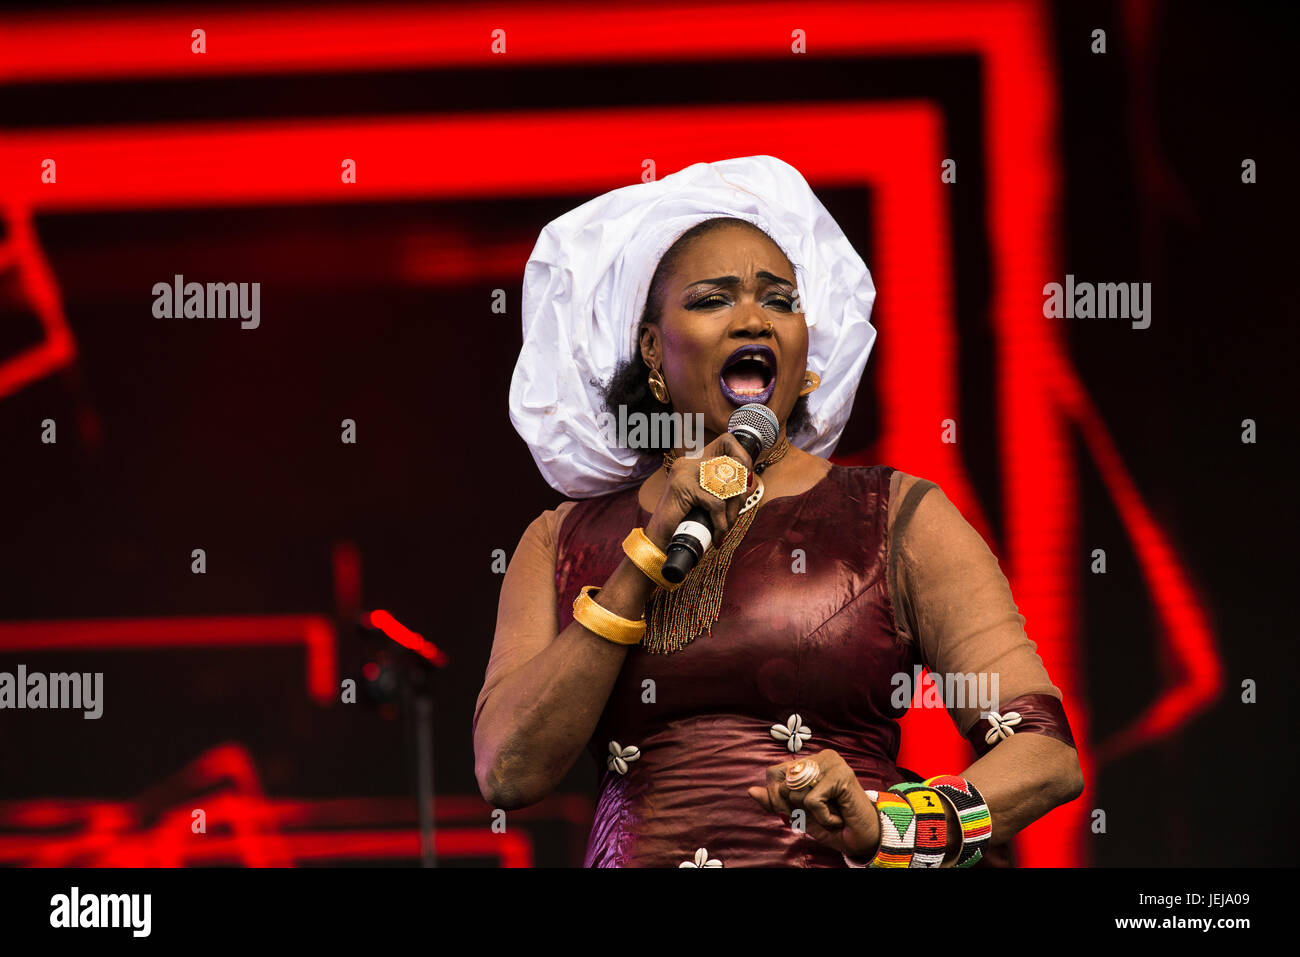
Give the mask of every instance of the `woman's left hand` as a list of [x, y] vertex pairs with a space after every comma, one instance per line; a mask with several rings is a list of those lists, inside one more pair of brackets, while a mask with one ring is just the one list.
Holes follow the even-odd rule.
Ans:
[[[765, 787], [751, 787], [747, 793], [765, 809], [778, 814], [788, 821], [795, 809], [803, 808], [805, 832], [814, 839], [856, 859], [868, 860], [877, 852], [880, 836], [878, 812], [859, 783], [854, 772], [837, 752], [827, 749], [809, 758], [784, 762], [767, 768]], [[820, 775], [812, 786], [792, 791], [786, 784], [786, 770], [801, 761], [813, 760], [820, 769]]]

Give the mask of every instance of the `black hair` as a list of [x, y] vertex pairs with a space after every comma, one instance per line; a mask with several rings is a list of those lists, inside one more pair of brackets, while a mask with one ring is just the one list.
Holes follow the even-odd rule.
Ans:
[[[631, 358], [619, 364], [603, 391], [607, 408], [616, 418], [620, 407], [625, 408], [628, 414], [640, 413], [647, 418], [653, 414], [673, 411], [672, 403], [660, 403], [650, 391], [648, 383], [649, 369], [638, 349]], [[683, 233], [662, 256], [653, 274], [639, 326], [658, 325], [661, 318], [666, 283], [682, 256], [695, 240], [721, 227], [738, 225], [751, 228], [766, 236], [767, 232], [746, 220], [730, 217], [716, 217], [697, 224]], [[807, 426], [810, 420], [807, 396], [799, 396], [786, 423], [787, 436], [792, 439]], [[660, 430], [651, 429], [650, 444], [643, 451], [659, 453], [671, 449], [660, 441]]]

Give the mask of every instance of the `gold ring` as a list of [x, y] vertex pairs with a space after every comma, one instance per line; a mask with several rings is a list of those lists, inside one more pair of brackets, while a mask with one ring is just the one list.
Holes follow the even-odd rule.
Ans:
[[725, 500], [745, 492], [747, 488], [748, 471], [744, 465], [730, 456], [722, 455], [702, 462], [700, 466], [700, 486], [720, 499]]
[[821, 770], [817, 762], [811, 759], [805, 759], [796, 762], [787, 768], [785, 774], [785, 782], [788, 789], [792, 791], [808, 788], [815, 784], [820, 779]]

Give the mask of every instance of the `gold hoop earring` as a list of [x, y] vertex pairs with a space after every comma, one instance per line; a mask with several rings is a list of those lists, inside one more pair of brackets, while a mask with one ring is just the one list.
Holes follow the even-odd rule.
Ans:
[[821, 385], [821, 380], [819, 375], [811, 370], [806, 370], [804, 388], [800, 390], [799, 395], [805, 396], [816, 390]]
[[669, 404], [669, 395], [666, 383], [659, 368], [655, 368], [651, 372], [648, 378], [648, 383], [650, 390], [657, 401], [665, 405]]

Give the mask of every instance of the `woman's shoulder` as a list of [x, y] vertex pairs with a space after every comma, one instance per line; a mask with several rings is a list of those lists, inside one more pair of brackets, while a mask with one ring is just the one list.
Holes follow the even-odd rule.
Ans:
[[956, 526], [965, 524], [965, 519], [936, 481], [898, 470], [892, 470], [888, 523], [892, 536], [899, 537], [918, 524], [940, 527], [948, 531]]
[[899, 470], [893, 469], [891, 477], [891, 505], [900, 506], [910, 498], [916, 502], [933, 489], [940, 488], [937, 483], [929, 479]]
[[566, 519], [575, 507], [582, 503], [578, 500], [564, 500], [551, 509], [544, 510], [533, 520], [525, 531], [525, 535], [533, 538], [545, 544], [553, 546]]
[[534, 519], [527, 534], [543, 539], [553, 548], [560, 540], [562, 535], [586, 522], [599, 522], [604, 515], [619, 516], [628, 508], [636, 509], [638, 487], [636, 485], [594, 497], [562, 501], [553, 508], [544, 511]]

